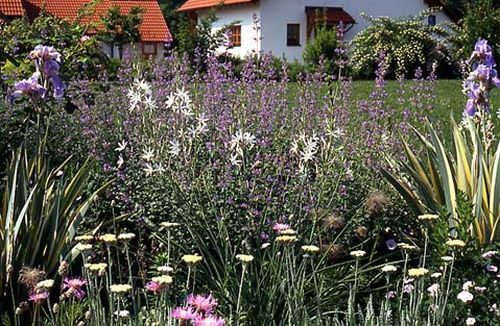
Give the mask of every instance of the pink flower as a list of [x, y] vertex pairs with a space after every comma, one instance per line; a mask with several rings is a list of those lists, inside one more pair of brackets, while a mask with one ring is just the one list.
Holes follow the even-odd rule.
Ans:
[[496, 266], [492, 265], [487, 265], [486, 268], [487, 271], [490, 272], [496, 273], [498, 270], [498, 268]]
[[90, 38], [90, 37], [86, 35], [85, 35], [80, 38], [80, 42], [83, 43], [91, 39]]
[[483, 252], [482, 257], [486, 259], [490, 259], [494, 257], [496, 255], [496, 251], [488, 251], [484, 253]]
[[201, 312], [205, 313], [206, 314], [210, 314], [213, 310], [213, 309], [218, 303], [216, 299], [210, 294], [206, 296], [190, 294], [187, 298], [187, 304], [196, 308]]
[[159, 294], [164, 288], [165, 290], [165, 286], [164, 286], [159, 283], [154, 281], [149, 281], [145, 286], [146, 290], [153, 292], [156, 294]]
[[290, 229], [290, 225], [283, 223], [275, 223], [273, 226], [273, 230], [279, 233], [285, 230]]
[[64, 279], [63, 286], [63, 290], [66, 290], [63, 294], [64, 297], [69, 297], [73, 296], [77, 298], [78, 299], [83, 299], [85, 296], [85, 292], [83, 289], [84, 285], [85, 287], [86, 282], [83, 278], [79, 277], [77, 277], [71, 278], [65, 277]]
[[195, 320], [195, 326], [223, 326], [225, 325], [225, 321], [224, 319], [217, 316], [209, 316]]
[[30, 294], [29, 299], [29, 301], [32, 301], [36, 303], [37, 304], [42, 302], [46, 299], [48, 298], [48, 292], [44, 291], [45, 292], [35, 293]]
[[176, 307], [171, 313], [171, 317], [176, 319], [183, 320], [194, 320], [198, 318], [199, 314], [191, 307]]
[[439, 292], [439, 284], [435, 283], [427, 288], [427, 290], [430, 296], [433, 297], [437, 297], [437, 296]]

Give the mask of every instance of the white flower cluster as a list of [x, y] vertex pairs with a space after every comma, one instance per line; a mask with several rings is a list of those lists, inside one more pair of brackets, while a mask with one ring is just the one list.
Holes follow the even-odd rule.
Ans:
[[251, 150], [254, 146], [256, 142], [256, 137], [248, 132], [244, 132], [240, 129], [233, 135], [230, 144], [230, 148], [232, 152], [230, 159], [232, 165], [240, 166], [244, 160], [245, 151]]
[[314, 162], [316, 155], [319, 149], [319, 138], [314, 134], [309, 137], [303, 133], [300, 136], [292, 141], [290, 152], [295, 155], [299, 157], [299, 171], [303, 174], [306, 170], [308, 165]]
[[194, 114], [192, 107], [192, 102], [188, 92], [183, 88], [181, 89], [177, 89], [176, 93], [171, 93], [167, 98], [166, 104], [167, 108], [171, 109], [175, 112], [180, 113], [187, 117], [192, 117]]
[[151, 85], [144, 80], [136, 78], [133, 83], [127, 94], [128, 100], [129, 98], [130, 105], [129, 109], [131, 112], [138, 108], [141, 104], [147, 107], [151, 108], [155, 108], [156, 106], [152, 97], [152, 92]]

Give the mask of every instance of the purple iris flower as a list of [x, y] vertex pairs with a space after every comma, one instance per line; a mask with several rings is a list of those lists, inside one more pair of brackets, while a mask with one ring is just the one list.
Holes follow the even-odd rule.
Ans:
[[63, 96], [64, 94], [65, 85], [64, 84], [61, 78], [57, 75], [50, 77], [50, 81], [54, 89], [54, 94], [52, 95], [56, 98], [59, 98]]
[[15, 90], [11, 96], [11, 100], [14, 100], [24, 94], [37, 94], [41, 97], [43, 97], [46, 91], [44, 87], [38, 83], [38, 74], [34, 73], [29, 79], [25, 79], [15, 83], [14, 88]]
[[475, 100], [472, 99], [468, 99], [466, 103], [465, 114], [471, 117], [475, 116], [477, 112], [477, 110]]
[[43, 67], [44, 75], [50, 77], [57, 75], [58, 75], [60, 67], [59, 63], [56, 61], [52, 59], [45, 62]]
[[52, 60], [50, 59], [54, 60], [59, 63], [61, 62], [61, 57], [60, 53], [57, 52], [54, 47], [50, 46], [41, 45], [37, 45], [34, 50], [30, 53], [30, 57], [36, 59], [41, 59], [45, 61]]
[[477, 102], [479, 99], [481, 91], [480, 89], [480, 85], [477, 83], [472, 82], [468, 82], [467, 84], [467, 88], [468, 90], [467, 95], [468, 99], [466, 103], [465, 113], [469, 116], [474, 117], [477, 111]]
[[479, 39], [477, 43], [475, 45], [475, 52], [482, 54], [490, 54], [492, 51], [492, 49], [487, 40], [483, 39]]
[[481, 80], [485, 81], [489, 80], [492, 75], [497, 73], [495, 69], [494, 69], [490, 66], [483, 64], [479, 64], [475, 70], [471, 73], [468, 79], [471, 80]]

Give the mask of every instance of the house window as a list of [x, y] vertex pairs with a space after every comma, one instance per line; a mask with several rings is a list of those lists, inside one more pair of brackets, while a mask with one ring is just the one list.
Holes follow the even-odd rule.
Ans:
[[428, 25], [431, 26], [436, 26], [436, 15], [432, 15], [428, 16]]
[[296, 24], [295, 23], [291, 24], [287, 24], [287, 46], [300, 46], [300, 24]]
[[230, 39], [232, 46], [237, 47], [241, 46], [241, 25], [235, 25], [230, 27]]

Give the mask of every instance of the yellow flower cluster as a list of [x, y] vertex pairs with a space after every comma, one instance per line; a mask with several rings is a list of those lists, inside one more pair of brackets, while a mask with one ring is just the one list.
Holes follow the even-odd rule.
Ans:
[[251, 255], [239, 254], [235, 256], [237, 257], [236, 258], [242, 262], [244, 263], [248, 263], [254, 260], [254, 256]]
[[287, 229], [280, 231], [280, 235], [296, 235], [296, 231], [290, 228], [288, 229]]
[[297, 241], [297, 237], [294, 235], [281, 235], [277, 237], [276, 237], [275, 241], [277, 242], [286, 243], [290, 243], [295, 242]]
[[120, 294], [124, 294], [129, 292], [132, 290], [132, 286], [128, 284], [114, 284], [110, 285], [110, 291], [113, 293]]
[[97, 272], [101, 273], [104, 272], [108, 265], [105, 263], [98, 263], [90, 264], [88, 263], [83, 266], [89, 270], [89, 271], [93, 272]]
[[398, 247], [404, 250], [416, 250], [417, 248], [416, 246], [407, 244], [405, 243], [400, 243], [399, 242]]
[[118, 239], [124, 241], [129, 241], [133, 239], [134, 237], [135, 239], [135, 234], [133, 233], [123, 233], [118, 235]]
[[316, 246], [312, 245], [305, 245], [301, 247], [302, 250], [309, 253], [315, 253], [320, 251], [320, 248]]
[[408, 275], [411, 277], [422, 277], [428, 274], [429, 272], [429, 270], [425, 268], [413, 268], [408, 270]]
[[423, 214], [418, 216], [418, 219], [424, 221], [433, 221], [438, 219], [439, 217], [439, 215], [433, 214]]
[[202, 261], [203, 258], [200, 256], [196, 254], [193, 255], [191, 254], [187, 255], [184, 255], [182, 258], [182, 260], [188, 264], [195, 264]]
[[446, 241], [446, 244], [451, 247], [458, 247], [462, 248], [466, 245], [464, 241], [456, 239], [452, 240], [450, 240]]
[[180, 224], [179, 223], [171, 222], [162, 222], [160, 225], [165, 228], [168, 229], [173, 229], [180, 226]]
[[170, 276], [166, 275], [162, 275], [160, 276], [154, 277], [153, 276], [152, 281], [157, 283], [161, 285], [168, 285], [172, 283], [173, 282], [173, 278]]
[[362, 250], [355, 250], [350, 252], [350, 256], [354, 257], [355, 258], [360, 258], [366, 255], [366, 252]]
[[95, 239], [94, 238], [92, 235], [79, 235], [81, 236], [76, 236], [75, 239], [76, 241], [81, 242], [89, 242]]
[[116, 235], [112, 234], [105, 234], [101, 236], [100, 235], [99, 239], [107, 244], [114, 243], [118, 240], [117, 239]]
[[75, 249], [82, 252], [85, 251], [90, 250], [94, 247], [90, 244], [87, 244], [79, 242], [79, 243], [75, 245]]
[[50, 279], [46, 279], [46, 280], [41, 281], [36, 284], [36, 288], [39, 289], [48, 289], [52, 288], [54, 284], [54, 280]]

